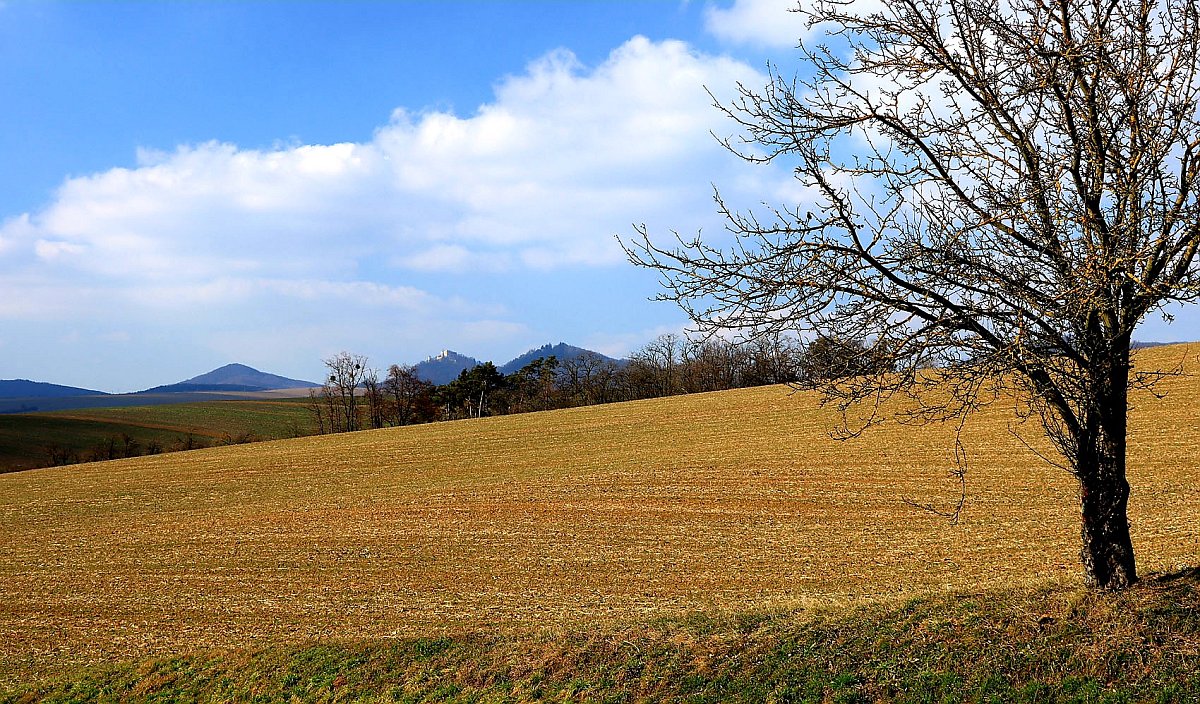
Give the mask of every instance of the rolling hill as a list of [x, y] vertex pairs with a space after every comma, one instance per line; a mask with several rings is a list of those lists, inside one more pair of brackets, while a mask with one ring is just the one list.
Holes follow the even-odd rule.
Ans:
[[438, 385], [444, 385], [456, 379], [462, 371], [468, 370], [480, 364], [480, 361], [450, 350], [443, 350], [442, 352], [415, 365], [417, 376], [425, 381]]
[[[418, 377], [435, 384], [442, 385], [450, 382], [457, 378], [462, 371], [468, 370], [482, 363], [477, 359], [449, 350], [445, 350], [440, 353], [415, 365]], [[497, 367], [500, 372], [507, 375], [515, 372], [537, 359], [555, 356], [560, 362], [575, 359], [585, 354], [594, 354], [605, 360], [616, 361], [592, 351], [561, 342], [553, 345], [548, 344], [538, 348], [532, 349]]]
[[106, 395], [105, 392], [22, 379], [0, 380], [0, 399], [26, 399], [55, 398], [90, 395]]
[[[85, 461], [111, 442], [129, 442], [139, 455], [156, 447], [161, 451], [172, 451], [182, 446], [205, 446], [224, 443], [289, 438], [313, 434], [317, 430], [311, 413], [304, 404], [295, 400], [273, 399], [262, 393], [256, 400], [222, 400], [223, 396], [215, 394], [176, 394], [176, 402], [131, 406], [111, 404], [97, 408], [73, 408], [62, 411], [0, 415], [0, 473], [43, 467], [55, 463]], [[107, 397], [118, 400], [129, 400], [129, 395]], [[119, 457], [130, 451], [122, 449]]]
[[178, 383], [154, 387], [140, 392], [146, 394], [186, 392], [248, 392], [317, 387], [321, 385], [313, 382], [292, 379], [273, 374], [263, 372], [245, 365], [235, 363], [226, 365]]
[[561, 342], [554, 345], [548, 344], [529, 351], [498, 367], [499, 371], [506, 375], [514, 373], [530, 363], [540, 358], [556, 357], [560, 363], [577, 359], [584, 355], [595, 355], [604, 360], [616, 362], [617, 360], [583, 348], [577, 347]]
[[[851, 442], [830, 441], [836, 412], [784, 387], [767, 387], [592, 407], [228, 447], [0, 476], [0, 681], [14, 682], [80, 664], [268, 646], [312, 658], [335, 657], [332, 642], [349, 643], [346, 658], [368, 659], [365, 643], [402, 642], [414, 672], [474, 648], [523, 638], [540, 662], [585, 663], [589, 633], [665, 633], [662, 647], [628, 634], [603, 641], [604, 663], [629, 663], [659, 646], [708, 679], [719, 664], [691, 646], [709, 632], [754, 663], [753, 640], [736, 626], [673, 630], [663, 622], [760, 624], [763, 613], [803, 620], [845, 609], [884, 609], [904, 639], [932, 638], [980, 623], [965, 604], [1001, 605], [1012, 590], [1026, 590], [1028, 606], [974, 636], [982, 645], [1054, 625], [1089, 608], [1070, 588], [1079, 583], [1077, 493], [1069, 475], [1043, 464], [1009, 429], [1044, 451], [1037, 429], [1014, 425], [1010, 404], [998, 403], [974, 418], [962, 431], [970, 463], [967, 508], [955, 526], [904, 501], [952, 505], [958, 488], [947, 478], [954, 429], [886, 424]], [[1198, 559], [1192, 518], [1200, 509], [1200, 384], [1190, 375], [1164, 379], [1165, 400], [1135, 393], [1130, 442], [1131, 517], [1142, 573], [1176, 571]], [[1139, 365], [1196, 372], [1196, 345], [1157, 348], [1139, 353]], [[850, 650], [880, 642], [875, 630], [843, 625], [803, 643], [832, 643]], [[537, 682], [536, 672], [516, 662], [487, 681]], [[129, 666], [141, 678], [165, 677], [185, 665], [173, 659], [160, 667]], [[913, 601], [944, 594], [949, 605], [915, 619]], [[324, 696], [340, 670], [320, 670]], [[796, 640], [777, 643], [806, 659]], [[594, 698], [576, 689], [561, 698]], [[838, 699], [820, 688], [816, 701]]]
[[[0, 415], [73, 410], [175, 404], [230, 400], [268, 400], [282, 390], [292, 390], [320, 386], [314, 383], [261, 372], [242, 364], [230, 364], [179, 383], [164, 385], [131, 394], [113, 394], [22, 380], [0, 381]], [[0, 463], [5, 453], [0, 448]], [[292, 396], [301, 396], [305, 392], [301, 391]]]

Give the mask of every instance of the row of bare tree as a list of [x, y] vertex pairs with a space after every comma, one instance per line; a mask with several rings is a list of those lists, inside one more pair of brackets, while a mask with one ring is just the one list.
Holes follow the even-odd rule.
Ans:
[[93, 462], [136, 457], [205, 448], [214, 445], [229, 445], [250, 443], [261, 439], [252, 431], [247, 430], [236, 433], [226, 433], [218, 439], [186, 433], [178, 436], [169, 444], [156, 439], [140, 439], [127, 433], [113, 434], [96, 441], [90, 447], [82, 448], [67, 439], [61, 442], [49, 443], [43, 447], [44, 455], [40, 466], [62, 466], [88, 462]]
[[418, 378], [415, 367], [391, 365], [384, 376], [364, 356], [343, 352], [323, 361], [328, 372], [323, 387], [310, 391], [309, 406], [319, 433], [335, 433], [437, 421], [536, 411], [774, 384], [806, 385], [830, 375], [849, 376], [875, 371], [879, 364], [871, 348], [858, 342], [824, 336], [806, 344], [791, 335], [779, 334], [738, 342], [717, 338], [695, 340], [679, 334], [663, 334], [620, 362], [590, 352], [564, 361], [552, 356], [538, 359], [510, 374], [502, 374], [490, 361], [465, 371], [450, 383], [438, 386]]
[[369, 366], [366, 356], [343, 352], [324, 360], [327, 372], [323, 386], [309, 390], [309, 403], [319, 434], [357, 431], [362, 429], [411, 424], [436, 420], [432, 398], [433, 385], [418, 378], [414, 367], [391, 365], [385, 377], [381, 378], [379, 370]]

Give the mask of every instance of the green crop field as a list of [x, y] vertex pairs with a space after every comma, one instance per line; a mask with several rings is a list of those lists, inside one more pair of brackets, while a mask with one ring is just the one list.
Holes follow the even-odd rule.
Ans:
[[[769, 387], [568, 410], [244, 445], [2, 475], [0, 490], [0, 682], [15, 683], [81, 665], [200, 653], [417, 638], [508, 638], [599, 631], [630, 634], [662, 619], [736, 619], [755, 613], [828, 614], [830, 609], [889, 608], [915, 598], [1068, 588], [1079, 583], [1077, 501], [1072, 477], [1043, 463], [1013, 433], [1012, 404], [996, 403], [963, 430], [970, 461], [965, 511], [956, 526], [905, 501], [953, 505], [958, 487], [947, 478], [953, 429], [886, 424], [848, 443], [828, 438], [837, 416], [810, 395]], [[1200, 383], [1189, 375], [1164, 380], [1165, 399], [1135, 394], [1130, 447], [1133, 533], [1143, 573], [1170, 572], [1200, 562], [1200, 535], [1193, 520], [1200, 508]], [[1182, 361], [1194, 373], [1196, 347], [1173, 346], [1142, 352], [1138, 364], [1163, 369]], [[1039, 628], [1037, 614], [999, 633]], [[959, 613], [946, 626], [978, 623]], [[1041, 447], [1036, 428], [1025, 427], [1026, 439]]]
[[53, 412], [44, 415], [59, 418], [107, 422], [180, 432], [188, 432], [213, 437], [251, 432], [264, 439], [280, 439], [311, 434], [315, 430], [311, 413], [305, 406], [306, 399], [268, 401], [218, 401], [148, 406], [138, 406]]
[[305, 408], [304, 399], [266, 401], [215, 401], [174, 404], [88, 409], [38, 413], [0, 415], [0, 472], [47, 466], [51, 449], [65, 449], [84, 459], [111, 439], [127, 436], [136, 442], [141, 454], [153, 442], [165, 450], [176, 448], [193, 436], [193, 442], [209, 445], [236, 439], [267, 440], [311, 435], [316, 430], [310, 412]]

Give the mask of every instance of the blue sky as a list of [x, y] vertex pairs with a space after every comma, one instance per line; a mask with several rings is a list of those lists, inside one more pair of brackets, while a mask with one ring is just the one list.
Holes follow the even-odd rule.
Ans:
[[[685, 323], [678, 309], [646, 300], [657, 291], [654, 275], [626, 264], [614, 238], [644, 221], [655, 231], [720, 231], [711, 198], [714, 183], [735, 206], [787, 200], [796, 193], [784, 167], [752, 167], [723, 152], [709, 132], [731, 133], [703, 89], [729, 97], [738, 81], [760, 85], [768, 59], [787, 67], [800, 29], [785, 0], [593, 2], [34, 2], [0, 1], [0, 374], [121, 392], [170, 383], [232, 361], [298, 378], [319, 378], [322, 358], [343, 350], [366, 354], [378, 366], [414, 362], [447, 348], [499, 363], [544, 343], [564, 341], [619, 356]], [[1152, 320], [1142, 339], [1195, 339], [1194, 315], [1168, 329]]]

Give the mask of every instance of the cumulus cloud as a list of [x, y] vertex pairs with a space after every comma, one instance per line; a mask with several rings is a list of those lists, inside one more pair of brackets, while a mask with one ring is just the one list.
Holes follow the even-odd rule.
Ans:
[[730, 43], [776, 48], [795, 47], [800, 38], [809, 34], [804, 21], [798, 14], [790, 11], [798, 6], [797, 0], [735, 0], [731, 6], [723, 7], [710, 4], [705, 9], [704, 17], [706, 30], [720, 40]]
[[[706, 31], [725, 43], [772, 49], [784, 49], [796, 47], [800, 41], [810, 41], [816, 36], [828, 41], [827, 33], [832, 27], [825, 25], [810, 26], [802, 10], [811, 8], [816, 0], [734, 0], [730, 6], [707, 5], [704, 14]], [[839, 7], [839, 12], [864, 17], [877, 13], [888, 13], [888, 4], [882, 0], [854, 0]]]
[[756, 202], [790, 180], [785, 170], [753, 168], [723, 150], [711, 135], [731, 132], [705, 88], [728, 100], [738, 82], [763, 83], [763, 75], [733, 58], [700, 54], [685, 43], [634, 37], [597, 66], [584, 66], [567, 50], [554, 51], [494, 85], [494, 98], [471, 114], [398, 108], [368, 141], [252, 149], [218, 141], [139, 151], [135, 165], [67, 179], [45, 208], [0, 221], [0, 262], [11, 274], [0, 285], [0, 319], [105, 319], [108, 311], [165, 320], [173, 307], [201, 306], [194, 323], [229, 329], [233, 322], [309, 330], [307, 322], [278, 313], [290, 305], [308, 317], [329, 315], [350, 329], [380, 327], [372, 308], [402, 311], [415, 336], [443, 319], [461, 337], [516, 334], [529, 328], [498, 295], [469, 287], [477, 277], [623, 265], [623, 255], [613, 236], [640, 222], [687, 231], [720, 229], [711, 200], [711, 183], [727, 185], [730, 202]]
[[35, 260], [104, 277], [150, 280], [202, 280], [235, 273], [251, 276], [352, 276], [363, 260], [381, 256], [399, 267], [425, 271], [610, 264], [621, 259], [611, 233], [626, 230], [631, 221], [682, 210], [708, 199], [708, 183], [733, 170], [735, 160], [721, 151], [708, 132], [722, 127], [704, 87], [730, 89], [739, 80], [761, 80], [753, 70], [732, 59], [699, 55], [683, 43], [635, 38], [613, 52], [607, 61], [589, 72], [567, 51], [554, 51], [496, 86], [495, 99], [467, 118], [444, 112], [397, 111], [369, 142], [294, 146], [264, 152], [218, 142], [182, 146], [170, 152], [141, 150], [137, 165], [67, 180], [44, 211], [20, 215], [0, 226], [0, 254], [12, 255], [23, 246]]

